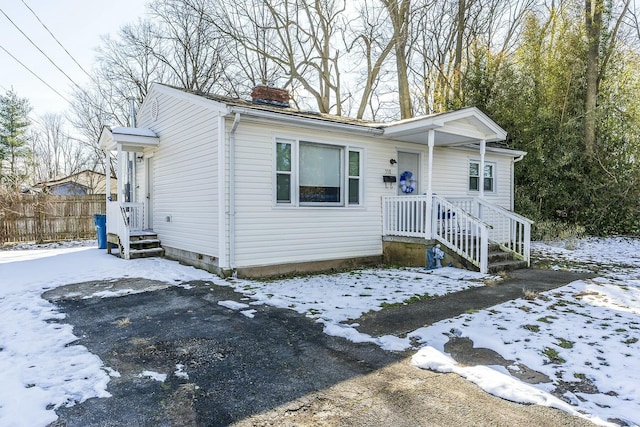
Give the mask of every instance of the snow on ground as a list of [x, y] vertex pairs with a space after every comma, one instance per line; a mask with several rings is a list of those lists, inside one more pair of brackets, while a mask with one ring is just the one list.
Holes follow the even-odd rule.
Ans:
[[[39, 296], [45, 291], [63, 285], [88, 281], [132, 277], [163, 281], [177, 285], [190, 280], [208, 280], [221, 285], [231, 286], [244, 294], [243, 303], [225, 301], [220, 304], [250, 318], [257, 314], [246, 305], [269, 304], [303, 313], [323, 324], [325, 332], [359, 342], [374, 342], [389, 350], [403, 350], [418, 342], [423, 346], [412, 359], [416, 366], [443, 372], [456, 372], [493, 394], [510, 400], [551, 406], [573, 413], [581, 413], [599, 425], [615, 419], [619, 425], [640, 425], [640, 419], [640, 247], [640, 239], [611, 238], [578, 240], [567, 244], [533, 244], [533, 255], [550, 268], [596, 271], [598, 278], [576, 282], [549, 292], [520, 299], [443, 321], [401, 337], [373, 337], [360, 333], [350, 321], [368, 311], [412, 299], [441, 295], [480, 285], [495, 278], [447, 267], [426, 273], [423, 269], [371, 269], [269, 281], [223, 280], [203, 271], [159, 258], [123, 261], [84, 243], [15, 248], [0, 252], [0, 372], [0, 425], [23, 426], [44, 426], [57, 418], [53, 409], [95, 397], [107, 397], [108, 378], [119, 375], [84, 347], [72, 344], [76, 340], [71, 325], [64, 324], [64, 314]], [[444, 345], [451, 336], [472, 338], [475, 347], [489, 348], [514, 361], [511, 370], [524, 366], [542, 372], [552, 379], [551, 383], [530, 385], [517, 381], [504, 367], [460, 366], [444, 352]], [[166, 373], [142, 372], [143, 376], [159, 379]], [[562, 401], [548, 393], [557, 388], [563, 390]], [[118, 292], [93, 297], [116, 297], [124, 293]]]
[[45, 426], [58, 418], [53, 410], [62, 405], [70, 405], [94, 397], [108, 397], [107, 386], [110, 377], [119, 375], [104, 365], [101, 360], [82, 346], [72, 344], [78, 338], [72, 334], [72, 326], [64, 323], [64, 315], [52, 304], [40, 297], [44, 291], [63, 285], [95, 280], [128, 277], [141, 277], [179, 284], [184, 281], [211, 278], [209, 273], [156, 258], [151, 258], [129, 263], [95, 249], [95, 241], [89, 247], [83, 242], [57, 244], [36, 248], [25, 245], [21, 248], [0, 251], [0, 407], [0, 426]]

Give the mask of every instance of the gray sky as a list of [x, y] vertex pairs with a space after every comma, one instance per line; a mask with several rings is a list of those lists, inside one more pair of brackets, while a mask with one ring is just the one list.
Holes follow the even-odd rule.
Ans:
[[[48, 112], [62, 112], [67, 109], [68, 103], [10, 56], [3, 48], [20, 61], [67, 99], [71, 98], [70, 94], [73, 83], [37, 49], [39, 48], [66, 74], [80, 86], [87, 85], [89, 78], [52, 37], [27, 7], [27, 4], [79, 64], [87, 71], [92, 70], [95, 49], [100, 43], [100, 36], [107, 34], [115, 35], [120, 26], [126, 23], [135, 21], [144, 14], [146, 0], [0, 0], [0, 93], [4, 93], [12, 87], [20, 97], [29, 99], [35, 115], [41, 115]], [[11, 21], [31, 39], [37, 48], [13, 25]]]

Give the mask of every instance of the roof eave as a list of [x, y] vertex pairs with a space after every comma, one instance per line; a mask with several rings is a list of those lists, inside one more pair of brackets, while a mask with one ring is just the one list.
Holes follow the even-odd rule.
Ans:
[[377, 126], [373, 125], [350, 123], [341, 123], [321, 118], [302, 117], [295, 115], [272, 111], [235, 106], [228, 106], [228, 115], [238, 113], [243, 115], [266, 120], [278, 120], [306, 127], [316, 128], [320, 127], [337, 131], [341, 131], [360, 134], [373, 135], [383, 135], [384, 131]]

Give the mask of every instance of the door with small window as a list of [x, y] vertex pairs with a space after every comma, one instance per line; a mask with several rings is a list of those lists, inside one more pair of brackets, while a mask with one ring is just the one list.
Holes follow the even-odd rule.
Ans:
[[398, 173], [397, 180], [398, 185], [397, 194], [400, 195], [416, 195], [420, 194], [419, 188], [420, 180], [420, 154], [411, 152], [398, 151], [397, 156]]
[[[397, 157], [398, 174], [397, 179], [397, 194], [401, 196], [413, 196], [420, 195], [420, 153], [399, 151], [398, 150]], [[397, 219], [401, 229], [408, 232], [417, 233], [424, 232], [426, 223], [426, 203], [420, 201], [412, 200], [408, 199], [398, 204]]]

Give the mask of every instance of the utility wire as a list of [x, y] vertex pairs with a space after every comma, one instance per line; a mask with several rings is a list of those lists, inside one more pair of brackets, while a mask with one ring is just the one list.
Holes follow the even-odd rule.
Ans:
[[0, 44], [0, 48], [4, 51], [12, 58], [38, 79], [48, 87], [54, 92], [66, 101], [71, 104], [71, 101], [70, 101], [64, 96], [54, 88], [45, 81], [28, 67], [13, 55], [6, 49], [1, 45]]
[[33, 9], [24, 1], [26, 0], [21, 0], [22, 2], [29, 10], [43, 27], [74, 62], [97, 86], [98, 84], [94, 78], [73, 56], [62, 44], [55, 36], [51, 31], [43, 22]]
[[40, 48], [18, 27], [4, 11], [0, 7], [0, 11], [11, 23], [27, 40], [51, 62], [54, 66], [82, 92], [84, 92], [84, 90], [70, 77]]

